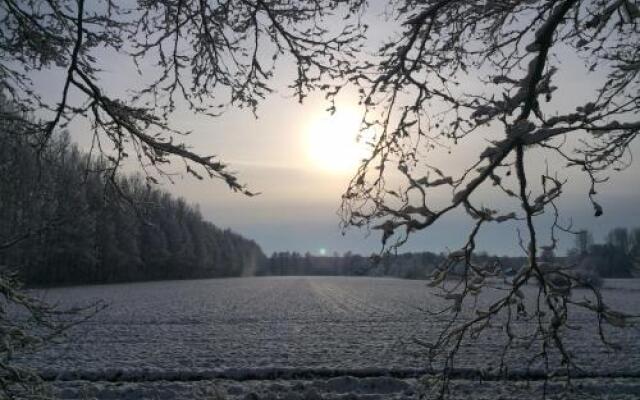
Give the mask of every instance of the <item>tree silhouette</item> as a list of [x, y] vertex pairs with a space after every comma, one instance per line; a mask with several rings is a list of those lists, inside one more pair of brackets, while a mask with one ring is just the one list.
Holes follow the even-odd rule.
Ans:
[[[8, 0], [0, 3], [2, 30], [0, 41], [2, 60], [0, 67], [0, 88], [20, 113], [2, 116], [3, 120], [19, 120], [43, 148], [56, 130], [64, 128], [75, 118], [89, 121], [93, 135], [93, 150], [108, 156], [108, 170], [113, 172], [129, 157], [135, 157], [151, 182], [158, 174], [167, 177], [165, 166], [173, 160], [181, 160], [187, 173], [201, 179], [206, 176], [221, 179], [234, 191], [252, 194], [216, 155], [202, 154], [189, 148], [181, 139], [190, 133], [173, 127], [171, 116], [181, 104], [194, 113], [216, 117], [229, 106], [255, 108], [272, 90], [269, 84], [280, 57], [293, 60], [297, 71], [289, 87], [300, 100], [325, 80], [340, 78], [364, 30], [355, 15], [364, 1], [316, 0], [306, 5], [286, 0], [237, 0], [218, 2], [196, 0], [124, 1], [42, 0], [23, 2]], [[126, 97], [110, 91], [102, 81], [105, 61], [113, 56], [132, 60], [130, 73], [139, 73], [141, 86], [130, 90]], [[37, 71], [61, 75], [63, 85], [57, 101], [48, 101], [32, 78]], [[322, 21], [332, 12], [354, 22], [335, 32], [322, 28]], [[120, 74], [127, 74], [126, 65], [118, 65]], [[38, 116], [35, 121], [25, 116]]]
[[[582, 308], [594, 313], [598, 322], [596, 331], [606, 343], [602, 323], [623, 327], [626, 317], [607, 308], [597, 289], [572, 272], [569, 265], [540, 264], [541, 234], [533, 221], [545, 212], [554, 216], [547, 250], [555, 249], [559, 232], [571, 230], [560, 222], [557, 202], [567, 182], [549, 164], [540, 174], [538, 165], [545, 157], [562, 160], [564, 167], [582, 173], [591, 185], [586, 195], [598, 218], [604, 211], [596, 199], [598, 184], [608, 179], [609, 174], [630, 165], [630, 145], [640, 132], [640, 90], [640, 12], [637, 2], [624, 0], [504, 1], [407, 0], [395, 2], [394, 17], [402, 23], [402, 33], [388, 42], [353, 74], [351, 80], [361, 87], [361, 103], [367, 108], [362, 129], [376, 134], [370, 157], [363, 162], [342, 198], [343, 227], [370, 227], [381, 231], [383, 251], [396, 251], [413, 233], [424, 230], [462, 209], [474, 225], [464, 245], [435, 271], [432, 282], [450, 302], [451, 322], [428, 347], [432, 357], [444, 357], [436, 392], [444, 398], [461, 344], [495, 324], [501, 327], [506, 339], [497, 373], [507, 373], [506, 355], [525, 346], [530, 362], [539, 363], [547, 378], [557, 373], [569, 377], [579, 369], [566, 345], [568, 320]], [[488, 225], [507, 221], [522, 223], [520, 243], [529, 260], [513, 280], [505, 280], [497, 299], [491, 293], [503, 270], [492, 263], [480, 263], [473, 259], [478, 234]], [[565, 67], [573, 74], [584, 74], [596, 87], [589, 98], [555, 99], [571, 96], [561, 76]], [[433, 160], [435, 151], [457, 153], [469, 140], [476, 145], [476, 153], [460, 157], [440, 168]], [[513, 327], [516, 318], [536, 324], [534, 331], [519, 332]], [[586, 301], [571, 295], [574, 286], [588, 286], [590, 293]], [[536, 291], [524, 290], [532, 280], [541, 283]], [[459, 174], [455, 168], [460, 162], [467, 163]], [[573, 109], [566, 104], [574, 100]]]

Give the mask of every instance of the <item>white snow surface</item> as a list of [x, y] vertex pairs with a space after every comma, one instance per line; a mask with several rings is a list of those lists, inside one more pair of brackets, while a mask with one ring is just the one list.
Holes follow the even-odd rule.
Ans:
[[[422, 281], [375, 278], [314, 277], [267, 277], [155, 282], [58, 288], [39, 291], [41, 297], [64, 308], [101, 300], [110, 305], [89, 321], [74, 328], [59, 343], [22, 358], [21, 362], [38, 370], [52, 382], [56, 397], [68, 399], [92, 398], [159, 399], [201, 398], [214, 399], [406, 399], [415, 398], [420, 386], [420, 377], [427, 366], [425, 350], [415, 339], [428, 342], [436, 336], [449, 315], [434, 317], [424, 311], [446, 304]], [[640, 329], [637, 324], [622, 330], [608, 329], [609, 338], [622, 346], [622, 351], [615, 352], [600, 344], [592, 315], [580, 312], [574, 315], [573, 325], [579, 327], [570, 343], [571, 350], [584, 370], [576, 384], [597, 397], [605, 392], [612, 399], [640, 399]], [[536, 382], [525, 388], [519, 386], [518, 353], [510, 355], [515, 379], [511, 383], [481, 382], [473, 375], [497, 362], [504, 336], [496, 328], [475, 341], [464, 344], [458, 359], [454, 394], [463, 398], [522, 398], [523, 389], [530, 394], [542, 393], [542, 382]], [[640, 315], [640, 280], [612, 280], [605, 283], [602, 296], [615, 309]]]

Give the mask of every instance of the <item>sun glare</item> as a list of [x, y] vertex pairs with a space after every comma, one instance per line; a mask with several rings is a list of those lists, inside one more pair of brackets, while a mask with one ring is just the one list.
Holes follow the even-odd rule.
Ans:
[[308, 158], [315, 166], [326, 171], [335, 172], [348, 172], [354, 170], [368, 153], [367, 146], [361, 141], [357, 141], [361, 120], [361, 116], [357, 111], [348, 109], [339, 109], [333, 116], [326, 113], [319, 115], [309, 124], [306, 134], [306, 145]]

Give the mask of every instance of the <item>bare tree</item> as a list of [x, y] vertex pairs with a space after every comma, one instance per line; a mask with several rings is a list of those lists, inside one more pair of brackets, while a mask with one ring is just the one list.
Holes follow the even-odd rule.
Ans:
[[[112, 0], [89, 2], [82, 0], [33, 0], [25, 2], [2, 0], [0, 4], [0, 52], [0, 89], [23, 115], [37, 115], [38, 122], [22, 119], [21, 123], [30, 125], [29, 131], [44, 146], [55, 130], [66, 127], [73, 119], [88, 119], [93, 132], [93, 149], [107, 155], [113, 172], [130, 154], [135, 156], [152, 181], [154, 173], [166, 176], [164, 168], [174, 158], [183, 161], [186, 172], [200, 179], [205, 176], [222, 179], [233, 190], [251, 194], [218, 157], [193, 151], [180, 138], [189, 133], [173, 127], [170, 117], [182, 103], [195, 113], [217, 116], [229, 105], [254, 109], [272, 90], [268, 82], [273, 75], [278, 59], [282, 57], [295, 61], [296, 74], [290, 86], [300, 100], [323, 80], [340, 77], [352, 52], [356, 50], [364, 28], [359, 22], [356, 13], [363, 1], [317, 0], [302, 4], [288, 0], [233, 0], [229, 1], [173, 0], [127, 2]], [[105, 88], [101, 81], [105, 60], [120, 56], [132, 60], [132, 71], [140, 74], [141, 87], [132, 89], [125, 99]], [[59, 99], [51, 104], [33, 82], [34, 72], [60, 73], [63, 83]], [[323, 28], [322, 20], [334, 13], [353, 22], [334, 32]], [[17, 117], [3, 114], [2, 119]]]
[[[597, 188], [614, 171], [625, 168], [631, 162], [630, 145], [640, 133], [640, 46], [640, 12], [637, 1], [623, 0], [504, 1], [408, 0], [394, 2], [393, 17], [402, 23], [402, 34], [381, 47], [375, 58], [367, 62], [350, 79], [362, 88], [362, 102], [367, 108], [362, 128], [376, 134], [370, 157], [363, 162], [342, 198], [343, 226], [368, 227], [382, 231], [383, 251], [392, 251], [403, 245], [413, 233], [427, 229], [460, 209], [474, 222], [465, 244], [435, 271], [431, 285], [442, 290], [452, 316], [442, 332], [428, 346], [431, 357], [444, 356], [435, 393], [444, 398], [462, 343], [497, 325], [506, 337], [497, 371], [506, 374], [508, 355], [515, 349], [525, 349], [530, 365], [540, 364], [546, 378], [563, 374], [569, 380], [578, 368], [567, 344], [569, 318], [581, 309], [595, 313], [597, 333], [608, 346], [602, 325], [624, 326], [628, 316], [608, 309], [598, 290], [571, 272], [569, 266], [542, 264], [539, 255], [541, 236], [533, 220], [547, 211], [553, 218], [547, 250], [555, 249], [560, 231], [570, 231], [570, 226], [561, 225], [557, 203], [567, 182], [549, 164], [546, 169], [535, 166], [546, 158], [564, 161], [564, 167], [584, 174], [591, 187], [586, 194], [597, 218], [604, 212], [596, 200]], [[512, 281], [498, 279], [503, 271], [493, 263], [475, 263], [473, 256], [478, 235], [486, 225], [509, 221], [523, 226], [520, 243], [529, 260]], [[583, 73], [597, 86], [589, 98], [575, 99], [574, 110], [563, 104], [570, 96], [560, 78], [564, 62], [583, 65], [570, 73]], [[441, 169], [432, 161], [436, 150], [454, 152], [477, 136], [486, 139], [476, 155], [456, 158], [455, 162], [469, 162], [459, 174], [452, 161]], [[580, 300], [571, 294], [575, 286], [586, 286], [591, 294]], [[519, 332], [515, 320], [534, 323], [536, 328]], [[489, 206], [483, 205], [483, 191], [490, 194]], [[436, 194], [449, 193], [444, 205]], [[533, 281], [540, 283], [534, 291], [526, 286]], [[564, 91], [564, 102], [553, 101]], [[452, 272], [463, 265], [462, 274]]]

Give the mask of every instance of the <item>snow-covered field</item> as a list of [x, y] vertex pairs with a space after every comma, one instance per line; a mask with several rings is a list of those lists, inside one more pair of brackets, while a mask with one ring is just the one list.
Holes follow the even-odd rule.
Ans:
[[[25, 363], [39, 370], [54, 383], [55, 393], [59, 398], [150, 399], [195, 398], [255, 399], [270, 398], [296, 399], [345, 398], [388, 399], [415, 398], [419, 376], [426, 366], [424, 350], [414, 339], [427, 340], [437, 333], [444, 320], [428, 316], [423, 310], [442, 303], [422, 281], [375, 278], [309, 277], [272, 277], [185, 281], [174, 281], [61, 288], [40, 292], [44, 298], [68, 306], [103, 300], [110, 305], [93, 319], [73, 329], [61, 343], [24, 359]], [[572, 350], [585, 370], [577, 385], [594, 396], [621, 399], [640, 399], [640, 330], [638, 326], [610, 333], [623, 347], [623, 352], [612, 352], [599, 344], [592, 319], [579, 315], [574, 322], [583, 329], [576, 331]], [[463, 373], [454, 385], [460, 398], [525, 398], [524, 393], [540, 393], [540, 381], [526, 387], [517, 381], [507, 384], [467, 380]], [[456, 363], [462, 371], [476, 371], [494, 362], [501, 344], [496, 335], [488, 335], [462, 349], [465, 356]], [[609, 304], [623, 311], [640, 314], [640, 280], [607, 281], [603, 293]], [[511, 357], [516, 366], [518, 354]]]

